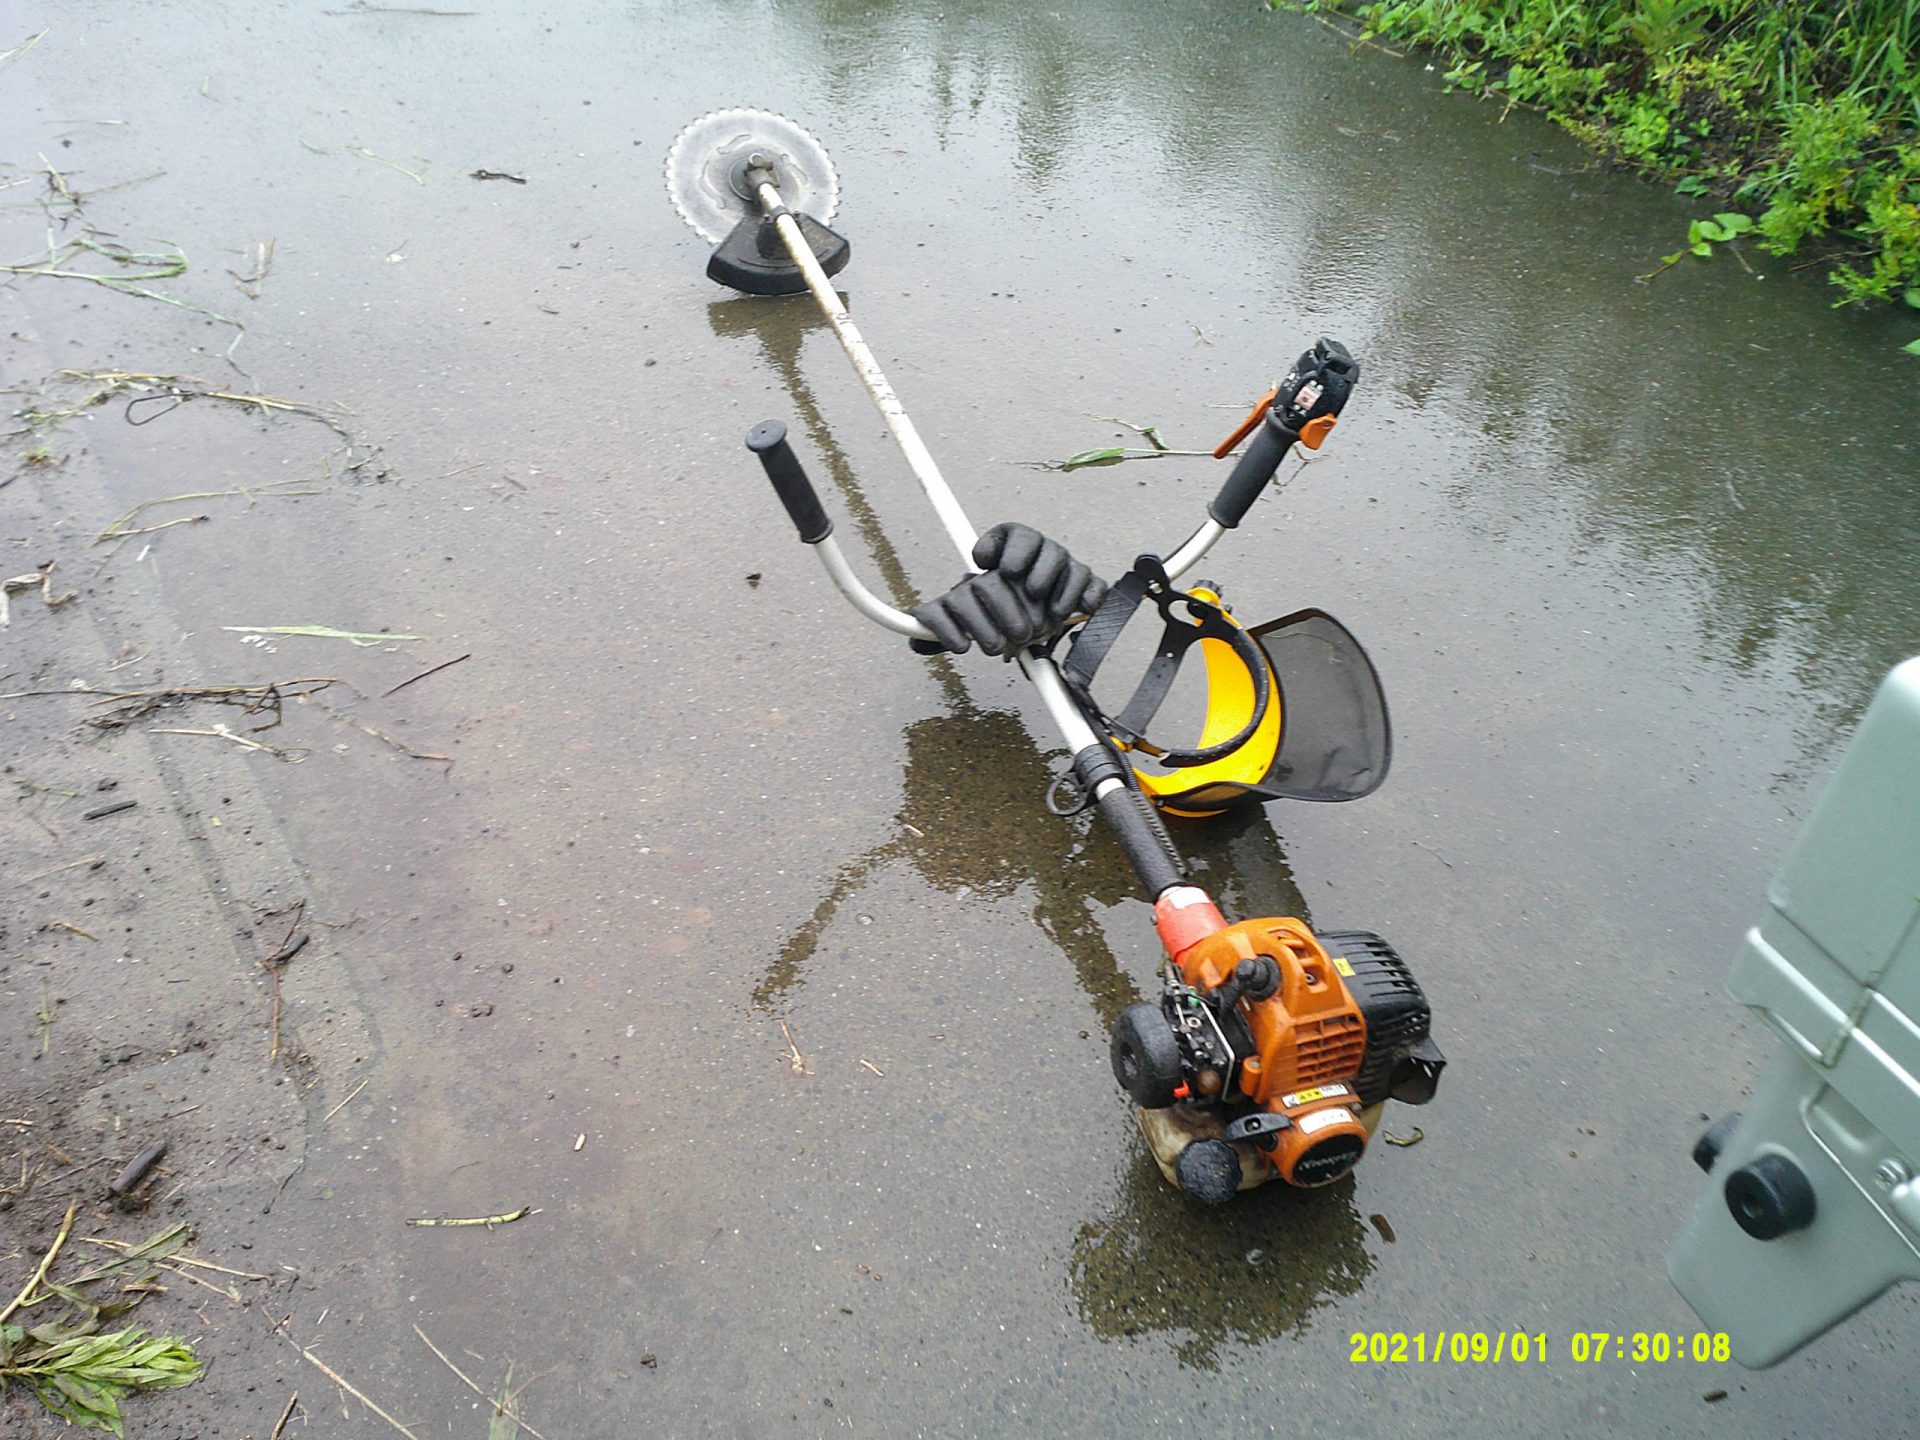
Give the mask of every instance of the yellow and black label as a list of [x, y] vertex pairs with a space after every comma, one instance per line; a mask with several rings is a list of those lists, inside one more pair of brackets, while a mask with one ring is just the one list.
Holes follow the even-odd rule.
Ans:
[[1289, 1109], [1323, 1099], [1348, 1096], [1353, 1093], [1348, 1086], [1336, 1082], [1322, 1086], [1280, 1096], [1280, 1106], [1284, 1109]]
[[1331, 957], [1331, 962], [1337, 973], [1344, 977], [1352, 978], [1355, 972], [1345, 957], [1341, 956]]

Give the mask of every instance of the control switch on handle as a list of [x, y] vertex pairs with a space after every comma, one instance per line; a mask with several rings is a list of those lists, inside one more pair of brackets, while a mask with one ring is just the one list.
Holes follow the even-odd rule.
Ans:
[[[1307, 441], [1308, 448], [1315, 449], [1340, 413], [1359, 378], [1360, 364], [1341, 343], [1324, 337], [1302, 355], [1277, 389], [1269, 416]], [[1314, 435], [1315, 422], [1325, 422], [1317, 427], [1320, 433]]]
[[1359, 378], [1360, 364], [1341, 343], [1323, 337], [1299, 358], [1277, 388], [1219, 453], [1250, 433], [1246, 449], [1209, 508], [1209, 518], [1229, 530], [1238, 525], [1296, 442], [1317, 451], [1333, 426]]
[[833, 525], [823, 508], [813, 486], [788, 442], [785, 424], [778, 420], [767, 420], [749, 430], [745, 444], [758, 458], [795, 527], [802, 542], [811, 545], [818, 544], [832, 533]]

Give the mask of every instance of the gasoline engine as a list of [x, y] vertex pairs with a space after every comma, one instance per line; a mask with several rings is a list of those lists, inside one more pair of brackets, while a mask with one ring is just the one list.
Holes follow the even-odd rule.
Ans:
[[1230, 924], [1199, 890], [1167, 892], [1156, 906], [1157, 927], [1168, 954], [1161, 1000], [1131, 1005], [1120, 1017], [1110, 1045], [1114, 1075], [1141, 1110], [1142, 1127], [1166, 1178], [1196, 1198], [1213, 1204], [1273, 1178], [1302, 1188], [1328, 1185], [1349, 1173], [1365, 1151], [1386, 1099], [1422, 1105], [1433, 1097], [1445, 1060], [1430, 1037], [1430, 1009], [1409, 968], [1384, 939], [1366, 932], [1313, 932], [1296, 918], [1264, 918]]

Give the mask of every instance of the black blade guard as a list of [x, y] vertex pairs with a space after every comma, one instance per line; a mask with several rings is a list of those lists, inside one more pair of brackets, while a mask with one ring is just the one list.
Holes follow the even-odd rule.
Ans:
[[[804, 274], [788, 252], [772, 218], [748, 216], [740, 221], [710, 256], [707, 275], [716, 282], [747, 294], [770, 296], [804, 293], [808, 288]], [[844, 269], [851, 255], [848, 241], [808, 214], [794, 215], [802, 236], [829, 277]]]

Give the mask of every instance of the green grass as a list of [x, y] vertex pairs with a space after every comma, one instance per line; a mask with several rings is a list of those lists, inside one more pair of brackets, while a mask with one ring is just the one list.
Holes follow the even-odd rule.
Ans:
[[1428, 47], [1445, 60], [1450, 85], [1532, 105], [1612, 156], [1676, 183], [1682, 194], [1711, 198], [1722, 230], [1729, 212], [1748, 217], [1759, 245], [1782, 256], [1815, 246], [1829, 260], [1840, 303], [1895, 299], [1920, 309], [1920, 0], [1364, 0], [1309, 0], [1304, 8], [1338, 11], [1360, 21], [1366, 35]]
[[[28, 1389], [48, 1411], [77, 1427], [125, 1435], [120, 1401], [139, 1392], [183, 1387], [199, 1377], [203, 1365], [185, 1341], [175, 1336], [155, 1337], [131, 1327], [102, 1334], [104, 1322], [124, 1316], [150, 1294], [161, 1293], [156, 1267], [188, 1243], [188, 1227], [179, 1223], [64, 1282], [55, 1282], [48, 1273], [71, 1233], [78, 1203], [70, 1206], [56, 1236], [23, 1289], [0, 1310], [0, 1403], [16, 1383]], [[12, 1320], [34, 1310], [33, 1324]], [[42, 1304], [58, 1316], [37, 1310]]]

